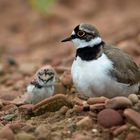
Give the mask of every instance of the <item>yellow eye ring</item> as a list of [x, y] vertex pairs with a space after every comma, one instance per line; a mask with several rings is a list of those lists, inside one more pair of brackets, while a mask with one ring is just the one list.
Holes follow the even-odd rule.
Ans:
[[85, 33], [84, 31], [78, 31], [77, 34], [77, 36], [82, 37], [86, 34]]

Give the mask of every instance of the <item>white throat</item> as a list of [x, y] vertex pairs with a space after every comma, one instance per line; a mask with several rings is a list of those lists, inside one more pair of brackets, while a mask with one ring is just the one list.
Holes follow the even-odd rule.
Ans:
[[97, 38], [91, 39], [91, 41], [85, 42], [87, 41], [76, 38], [72, 40], [72, 41], [74, 45], [77, 49], [79, 48], [83, 48], [89, 46], [93, 47], [93, 46], [101, 43], [102, 41], [103, 40], [99, 37], [95, 37]]

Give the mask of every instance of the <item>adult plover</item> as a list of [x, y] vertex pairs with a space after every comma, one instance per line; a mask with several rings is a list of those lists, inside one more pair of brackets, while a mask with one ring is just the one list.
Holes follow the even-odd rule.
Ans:
[[73, 81], [77, 89], [81, 94], [89, 97], [94, 96], [92, 97], [99, 96], [113, 97], [116, 96], [127, 96], [132, 93], [138, 93], [139, 90], [140, 92], [140, 69], [128, 55], [118, 48], [115, 47], [111, 45], [106, 44], [102, 39], [98, 31], [94, 26], [87, 24], [81, 24], [77, 26], [76, 26], [70, 37], [69, 37], [65, 39], [61, 42], [72, 41], [76, 49], [76, 54], [75, 59], [72, 65], [71, 72]]

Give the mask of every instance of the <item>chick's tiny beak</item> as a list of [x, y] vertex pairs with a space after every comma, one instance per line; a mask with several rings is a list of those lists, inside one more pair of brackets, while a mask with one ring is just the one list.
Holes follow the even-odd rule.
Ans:
[[65, 42], [70, 41], [72, 40], [71, 36], [69, 37], [68, 37], [61, 41], [61, 42]]

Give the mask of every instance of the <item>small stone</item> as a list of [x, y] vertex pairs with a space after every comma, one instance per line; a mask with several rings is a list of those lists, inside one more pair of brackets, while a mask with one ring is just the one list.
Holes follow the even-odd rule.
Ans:
[[128, 120], [129, 122], [129, 120], [133, 123], [140, 128], [140, 113], [137, 112], [131, 109], [125, 109], [124, 111], [124, 115]]
[[83, 104], [83, 100], [79, 99], [81, 98], [75, 97], [73, 100], [73, 102], [74, 104], [82, 106]]
[[7, 121], [12, 121], [12, 120], [15, 116], [15, 114], [9, 114], [4, 116], [1, 118]]
[[105, 104], [106, 108], [119, 109], [128, 108], [132, 106], [132, 102], [127, 98], [122, 96], [122, 98], [120, 95], [119, 97], [115, 97], [111, 99], [106, 101], [106, 106]]
[[19, 131], [22, 127], [26, 125], [25, 123], [19, 120], [20, 121], [13, 121], [7, 124], [6, 126], [13, 130], [15, 132]]
[[23, 76], [21, 73], [13, 73], [10, 78], [11, 80], [16, 81], [23, 80], [24, 77]]
[[0, 99], [12, 101], [13, 100], [19, 95], [20, 95], [20, 93], [15, 91], [0, 91]]
[[74, 140], [91, 140], [92, 139], [91, 136], [85, 135], [81, 133], [77, 133], [77, 135], [76, 133], [73, 139]]
[[127, 128], [129, 128], [127, 124], [125, 124], [117, 128], [113, 131], [113, 135], [116, 136], [127, 130], [129, 129]]
[[60, 108], [59, 113], [63, 115], [70, 109], [66, 106], [64, 106]]
[[4, 111], [10, 113], [15, 113], [15, 109], [16, 111], [18, 109], [16, 105], [12, 104], [8, 104], [4, 106], [3, 105], [2, 111]]
[[98, 115], [97, 114], [97, 119], [98, 123], [104, 127], [109, 128], [113, 126], [116, 126], [124, 124], [123, 123], [123, 119], [121, 115], [116, 111], [112, 109], [105, 109], [101, 111], [100, 111]]
[[19, 107], [19, 111], [22, 115], [26, 115], [31, 113], [34, 106], [33, 104], [24, 104], [26, 105], [22, 105]]
[[92, 131], [95, 135], [96, 134], [100, 132], [96, 129], [94, 128], [93, 127]]
[[102, 96], [100, 97], [90, 97], [87, 101], [87, 102], [89, 105], [101, 103], [105, 103], [106, 100], [108, 100], [108, 98]]
[[64, 86], [72, 86], [72, 81], [71, 72], [70, 71], [66, 71], [61, 75], [60, 80]]
[[23, 132], [19, 133], [16, 135], [16, 140], [36, 140], [35, 136], [34, 136], [31, 134]]
[[140, 101], [137, 102], [139, 103], [136, 103], [133, 107], [134, 110], [139, 111], [140, 109]]
[[27, 73], [27, 75], [31, 73], [33, 73], [36, 68], [35, 63], [21, 63], [19, 66], [19, 70], [21, 73], [26, 75]]
[[56, 58], [58, 59], [53, 59], [51, 63], [52, 66], [54, 67], [58, 66], [62, 63], [62, 59], [60, 59]]
[[1, 63], [0, 66], [0, 75], [4, 74], [4, 67]]
[[64, 71], [70, 71], [70, 69], [71, 68], [62, 66], [59, 66], [55, 67], [56, 72], [59, 73], [64, 73]]
[[137, 36], [137, 40], [140, 45], [140, 32]]
[[130, 94], [128, 97], [129, 100], [134, 104], [138, 103], [139, 100], [137, 95], [135, 94]]
[[66, 93], [66, 89], [64, 85], [61, 83], [55, 83], [54, 86], [54, 94], [58, 94], [62, 93], [65, 94]]
[[89, 111], [90, 109], [90, 107], [88, 103], [87, 105], [87, 101], [83, 101], [83, 111]]
[[25, 110], [23, 109], [27, 110], [30, 110], [35, 106], [32, 104], [26, 104], [19, 107], [21, 110]]
[[0, 110], [3, 106], [3, 103], [1, 99], [0, 100]]
[[4, 127], [0, 130], [0, 139], [11, 140], [15, 140], [15, 139], [14, 135], [12, 131], [9, 127], [6, 126]]
[[40, 115], [47, 111], [52, 112], [58, 111], [61, 107], [66, 106], [70, 108], [74, 107], [73, 106], [72, 102], [66, 98], [68, 97], [62, 94], [57, 94], [57, 95], [49, 97], [50, 98], [45, 99], [42, 101], [34, 105], [33, 110], [32, 108], [32, 113], [35, 115]]
[[73, 110], [78, 113], [79, 113], [83, 111], [83, 106], [78, 105], [74, 105]]
[[93, 122], [91, 118], [87, 116], [88, 117], [85, 117], [76, 123], [76, 126], [80, 129], [84, 129], [82, 128], [89, 129], [93, 127]]
[[12, 66], [17, 66], [18, 65], [16, 61], [13, 57], [8, 57], [7, 60], [7, 64], [8, 64]]
[[136, 140], [135, 134], [132, 133], [128, 133], [125, 139], [126, 140]]
[[26, 102], [25, 103], [26, 96], [25, 95], [27, 94], [22, 94], [24, 95], [18, 96], [12, 101], [11, 102], [11, 103], [16, 105], [19, 106], [25, 104]]
[[29, 123], [25, 123], [27, 124], [23, 126], [22, 129], [24, 132], [30, 133], [34, 132], [36, 128], [35, 124], [37, 124], [37, 121], [35, 121], [31, 119], [27, 122]]
[[94, 111], [92, 112], [96, 111], [99, 111], [104, 109], [105, 108], [105, 104], [103, 103], [100, 103], [96, 104], [90, 105], [90, 111]]
[[38, 139], [43, 139], [47, 138], [47, 137], [50, 132], [50, 130], [48, 130], [48, 128], [43, 124], [39, 125], [35, 130], [35, 135], [37, 135]]
[[19, 90], [23, 88], [24, 86], [25, 88], [25, 84], [23, 80], [21, 80], [17, 82], [13, 85], [13, 90]]

